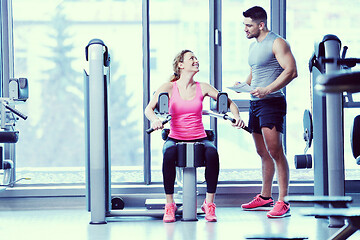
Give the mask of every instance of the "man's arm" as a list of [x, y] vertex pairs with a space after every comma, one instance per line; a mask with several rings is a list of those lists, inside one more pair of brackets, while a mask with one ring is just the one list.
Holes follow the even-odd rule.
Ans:
[[250, 67], [250, 73], [247, 78], [246, 81], [247, 84], [250, 85], [251, 85], [252, 75], [252, 70]]
[[285, 40], [281, 38], [277, 38], [274, 42], [273, 47], [273, 52], [276, 58], [280, 65], [284, 70], [278, 77], [276, 80], [266, 87], [262, 88], [258, 88], [251, 92], [255, 97], [262, 98], [271, 93], [281, 89], [291, 82], [295, 78], [297, 77], [297, 72], [296, 63], [293, 55], [288, 44]]

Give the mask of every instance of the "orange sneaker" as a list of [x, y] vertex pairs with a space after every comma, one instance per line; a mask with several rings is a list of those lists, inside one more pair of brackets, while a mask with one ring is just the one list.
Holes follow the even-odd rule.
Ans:
[[270, 218], [279, 218], [286, 217], [291, 215], [290, 212], [290, 204], [286, 203], [282, 201], [277, 201], [273, 209], [267, 213], [267, 217]]
[[170, 203], [165, 205], [165, 213], [163, 217], [163, 221], [166, 223], [173, 222], [175, 222], [176, 218], [175, 220], [175, 213], [177, 209], [176, 204], [174, 203]]
[[209, 222], [216, 222], [217, 220], [217, 218], [215, 214], [216, 205], [213, 203], [206, 203], [206, 200], [204, 200], [204, 202], [202, 206], [201, 207], [202, 211], [206, 212], [205, 213], [205, 220], [207, 220]]

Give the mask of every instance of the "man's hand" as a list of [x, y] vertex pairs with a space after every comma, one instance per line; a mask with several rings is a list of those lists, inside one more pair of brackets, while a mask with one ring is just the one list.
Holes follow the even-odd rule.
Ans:
[[263, 87], [257, 87], [256, 89], [251, 91], [250, 94], [252, 94], [254, 97], [263, 98], [270, 93], [270, 91]]

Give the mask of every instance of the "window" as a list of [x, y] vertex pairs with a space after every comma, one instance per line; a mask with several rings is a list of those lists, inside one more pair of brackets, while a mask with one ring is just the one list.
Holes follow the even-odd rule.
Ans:
[[[244, 32], [243, 17], [242, 13], [254, 5], [253, 1], [236, 1], [224, 0], [222, 4], [222, 91], [227, 92], [230, 98], [234, 100], [242, 99], [249, 101], [250, 97], [248, 93], [236, 93], [225, 87], [231, 86], [236, 82], [244, 82], [251, 71], [247, 61], [248, 57], [249, 45], [254, 39], [248, 40]], [[228, 121], [224, 121], [218, 120], [218, 148], [220, 159], [220, 168], [221, 166], [219, 181], [257, 181], [261, 180], [261, 161], [256, 152], [255, 146], [251, 135], [243, 130], [237, 130], [232, 127]], [[268, 26], [270, 26], [270, 0], [256, 1], [256, 4], [264, 8], [268, 15]], [[241, 118], [248, 124], [248, 111], [240, 113]]]
[[[111, 57], [110, 110], [112, 182], [143, 182], [143, 112], [142, 99], [144, 91], [142, 81], [142, 1], [80, 1], [12, 0], [15, 76], [29, 78], [30, 97], [26, 103], [18, 106], [19, 110], [29, 115], [28, 121], [18, 121], [17, 128], [21, 132], [17, 146], [17, 178], [32, 177], [31, 184], [68, 183], [85, 183], [84, 133], [83, 70], [86, 66], [84, 50], [89, 41], [94, 38], [101, 38], [109, 49]], [[344, 0], [342, 5], [335, 0], [314, 2], [306, 1], [287, 1], [287, 37], [297, 62], [299, 77], [292, 82], [287, 89], [288, 110], [287, 119], [287, 156], [291, 170], [291, 180], [309, 180], [313, 178], [313, 170], [295, 170], [293, 162], [294, 155], [303, 153], [304, 149], [302, 118], [303, 110], [311, 108], [310, 77], [308, 61], [314, 49], [314, 42], [322, 39], [325, 34], [336, 34], [349, 49], [347, 57], [359, 57], [358, 30], [351, 28], [351, 19], [356, 19], [357, 5]], [[184, 49], [191, 49], [200, 60], [200, 71], [196, 76], [196, 81], [209, 82], [209, 2], [200, 0], [188, 1], [150, 0], [150, 94], [172, 76], [172, 61], [176, 54]], [[247, 39], [244, 33], [242, 12], [255, 4], [249, 0], [222, 0], [222, 90], [228, 93], [231, 100], [250, 99], [247, 93], [238, 94], [226, 88], [237, 81], [244, 81], [250, 72], [247, 62], [249, 46], [252, 40]], [[227, 121], [218, 120], [218, 148], [221, 164], [220, 181], [261, 181], [261, 164], [251, 136], [245, 131], [233, 129]], [[353, 119], [358, 113], [358, 109], [345, 109], [345, 158], [347, 179], [356, 179], [357, 167], [350, 150], [350, 129]], [[151, 136], [152, 182], [161, 182], [162, 146], [161, 132], [153, 132]], [[268, 23], [270, 27], [270, 0], [262, 0], [255, 3], [265, 8], [268, 14]], [[248, 122], [248, 111], [241, 113], [241, 117]], [[209, 117], [204, 116], [204, 125], [209, 126]], [[360, 97], [355, 93], [355, 100]]]
[[129, 181], [140, 182], [144, 179], [138, 172], [142, 172], [143, 161], [142, 126], [143, 113], [142, 105], [137, 102], [143, 97], [142, 82], [142, 48], [141, 1], [39, 1], [13, 0], [15, 65], [15, 75], [28, 78], [29, 82], [30, 96], [28, 101], [18, 108], [30, 115], [28, 120], [19, 122], [20, 139], [17, 145], [17, 177], [32, 177], [31, 184], [50, 183], [84, 183], [85, 179], [84, 133], [83, 70], [86, 66], [85, 57], [85, 47], [92, 38], [101, 38], [108, 47], [111, 57], [111, 72], [110, 109], [112, 181]]
[[[172, 62], [176, 54], [185, 49], [192, 50], [199, 60], [200, 66], [200, 72], [195, 75], [196, 81], [209, 82], [209, 5], [208, 1], [197, 0], [193, 1], [176, 1], [150, 0], [150, 38], [151, 58], [156, 54], [157, 69], [151, 69], [150, 76], [150, 94], [154, 92], [164, 83], [169, 80], [173, 73]], [[164, 141], [162, 140], [160, 130], [151, 134], [151, 160], [152, 170], [151, 174], [153, 182], [162, 182], [162, 177], [161, 169], [162, 163], [162, 148]], [[209, 120], [204, 118], [204, 122]]]

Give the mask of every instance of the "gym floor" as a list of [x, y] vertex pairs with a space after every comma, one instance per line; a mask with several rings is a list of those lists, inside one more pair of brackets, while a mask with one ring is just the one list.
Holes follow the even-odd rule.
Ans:
[[[195, 222], [183, 222], [179, 219], [174, 223], [163, 223], [162, 219], [146, 217], [125, 217], [109, 219], [107, 224], [99, 225], [89, 225], [90, 215], [86, 210], [77, 209], [67, 210], [30, 210], [0, 211], [0, 239], [13, 240], [59, 240], [117, 240], [122, 238], [137, 240], [143, 239], [150, 240], [154, 239], [159, 240], [165, 239], [170, 240], [185, 239], [183, 240], [202, 239], [210, 240], [225, 239], [245, 239], [246, 236], [262, 234], [283, 234], [294, 237], [305, 236], [309, 239], [316, 240], [326, 239], [339, 229], [335, 228], [328, 228], [328, 220], [311, 217], [302, 216], [300, 213], [302, 207], [292, 207], [292, 217], [277, 219], [267, 219], [266, 212], [260, 211], [244, 211], [240, 208], [226, 207], [219, 207], [215, 210], [218, 217], [218, 222], [212, 223], [205, 222], [204, 215], [199, 215], [199, 220]], [[360, 230], [347, 239], [351, 240], [360, 239]]]

